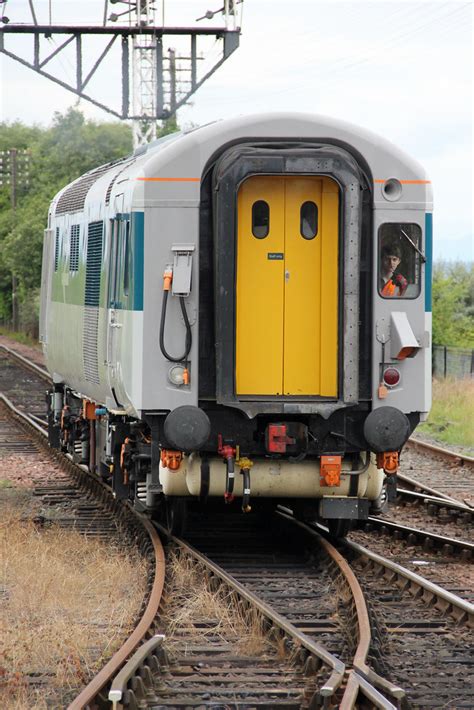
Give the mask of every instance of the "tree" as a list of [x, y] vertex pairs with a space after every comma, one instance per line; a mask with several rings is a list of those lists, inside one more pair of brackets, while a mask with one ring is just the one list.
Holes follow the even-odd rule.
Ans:
[[0, 318], [8, 321], [11, 311], [11, 289], [12, 277], [16, 277], [20, 297], [23, 302], [35, 304], [40, 282], [43, 233], [47, 223], [47, 213], [50, 202], [59, 189], [89, 170], [129, 154], [132, 149], [132, 132], [128, 125], [117, 123], [98, 123], [86, 120], [79, 110], [71, 108], [64, 114], [56, 113], [51, 127], [46, 129], [36, 126], [30, 127], [18, 122], [10, 123], [0, 123], [0, 150], [27, 149], [31, 152], [29, 187], [27, 191], [19, 191], [15, 216], [12, 211], [10, 186], [4, 184], [0, 189]]
[[459, 262], [450, 263], [444, 262], [439, 262], [434, 266], [433, 279], [433, 344], [470, 348], [474, 347], [474, 266]]

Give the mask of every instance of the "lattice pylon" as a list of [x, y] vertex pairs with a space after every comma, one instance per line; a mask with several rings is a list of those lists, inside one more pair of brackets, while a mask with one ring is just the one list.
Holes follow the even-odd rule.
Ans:
[[[135, 148], [148, 143], [156, 138], [156, 121], [153, 117], [156, 113], [156, 88], [157, 84], [156, 67], [156, 41], [154, 36], [140, 36], [134, 37], [132, 58], [133, 66], [133, 81], [132, 85], [133, 107], [133, 115], [145, 117], [133, 120], [133, 139]], [[150, 115], [149, 121], [145, 118]]]
[[[132, 93], [133, 115], [143, 117], [139, 119], [133, 119], [133, 135], [134, 149], [156, 139], [157, 127], [155, 116], [157, 112], [156, 108], [157, 94], [157, 51], [156, 40], [153, 35], [144, 35], [139, 33], [133, 38], [132, 61]], [[130, 13], [130, 24], [151, 26], [155, 25], [155, 9], [153, 0], [139, 0], [134, 8]]]

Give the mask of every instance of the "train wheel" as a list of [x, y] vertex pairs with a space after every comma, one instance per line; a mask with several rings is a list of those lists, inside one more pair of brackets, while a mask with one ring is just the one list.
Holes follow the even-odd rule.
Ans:
[[187, 502], [185, 498], [175, 497], [167, 497], [164, 502], [164, 524], [169, 533], [177, 536], [182, 535], [186, 527], [187, 515]]
[[333, 537], [339, 537], [337, 538], [345, 537], [351, 529], [352, 525], [352, 520], [348, 519], [330, 519], [325, 521], [330, 533]]

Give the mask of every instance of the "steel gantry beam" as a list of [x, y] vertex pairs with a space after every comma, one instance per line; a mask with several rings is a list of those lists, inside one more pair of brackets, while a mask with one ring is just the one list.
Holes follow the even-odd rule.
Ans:
[[[60, 26], [52, 25], [6, 25], [0, 29], [0, 52], [120, 119], [145, 120], [165, 120], [172, 116], [239, 46], [240, 29], [230, 30], [224, 27], [215, 28], [157, 27], [153, 26], [141, 27]], [[121, 47], [121, 107], [108, 105], [85, 91], [88, 84], [119, 39]], [[133, 84], [134, 68], [129, 60], [136, 49], [143, 49], [142, 53], [148, 51], [153, 57], [153, 65], [148, 61], [148, 70], [156, 97], [152, 107], [143, 112], [137, 112], [137, 106], [130, 101], [130, 88]], [[163, 41], [165, 37], [187, 37], [189, 41], [189, 53], [185, 56], [189, 78], [183, 90], [184, 80], [180, 81], [181, 92], [172, 91], [172, 84], [176, 82], [176, 57], [173, 50], [169, 50], [169, 56], [164, 56]], [[222, 43], [222, 52], [205, 74], [198, 79], [198, 68], [197, 39], [203, 36], [209, 36]], [[47, 65], [53, 58], [57, 58], [72, 42], [75, 46], [74, 83], [48, 71]], [[83, 38], [91, 35], [101, 37], [104, 41], [104, 45], [86, 75], [83, 70]], [[7, 38], [12, 35], [25, 35], [32, 38], [33, 44], [30, 60], [7, 47]], [[50, 39], [56, 35], [64, 36], [62, 42], [51, 51]]]
[[[243, 0], [223, 0], [223, 5], [214, 11], [209, 10], [195, 21], [207, 20], [213, 23], [216, 16], [222, 15], [223, 26], [204, 27], [165, 25], [165, 8], [175, 10], [174, 3], [166, 4], [167, 0], [103, 0], [103, 18], [96, 24], [89, 18], [85, 24], [65, 24], [64, 20], [74, 18], [83, 11], [79, 3], [69, 8], [59, 1], [49, 0], [48, 7], [35, 8], [35, 0], [28, 0], [30, 15], [22, 16], [18, 4], [15, 9], [22, 21], [13, 24], [5, 13], [8, 0], [0, 0], [1, 11], [0, 16], [0, 52], [119, 119], [132, 120], [134, 146], [138, 147], [155, 139], [157, 134], [157, 122], [169, 119], [238, 47], [240, 34], [238, 6]], [[212, 59], [206, 55], [207, 38], [213, 38]], [[10, 43], [11, 37], [26, 37], [31, 41]], [[73, 65], [73, 77], [67, 77], [66, 64]], [[161, 25], [157, 21], [158, 7], [161, 8]], [[53, 23], [53, 15], [60, 20]]]

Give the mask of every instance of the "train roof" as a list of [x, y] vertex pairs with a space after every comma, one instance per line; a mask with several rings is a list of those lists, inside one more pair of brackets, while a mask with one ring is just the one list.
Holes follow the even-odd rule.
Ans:
[[332, 143], [346, 148], [362, 158], [379, 190], [374, 190], [374, 201], [382, 200], [381, 186], [388, 178], [396, 178], [410, 186], [410, 199], [426, 203], [431, 201], [431, 186], [422, 166], [389, 141], [370, 131], [350, 123], [324, 116], [291, 112], [279, 113], [264, 113], [221, 120], [199, 127], [170, 134], [136, 150], [134, 154], [91, 171], [63, 189], [53, 201], [52, 212], [57, 214], [75, 211], [84, 205], [87, 196], [97, 199], [101, 195], [108, 203], [120, 183], [128, 182], [132, 186], [132, 204], [140, 207], [151, 195], [156, 197], [158, 186], [160, 199], [171, 199], [179, 191], [180, 197], [199, 198], [199, 184], [207, 165], [227, 146], [242, 142], [259, 142], [273, 140], [291, 143], [299, 142]]

